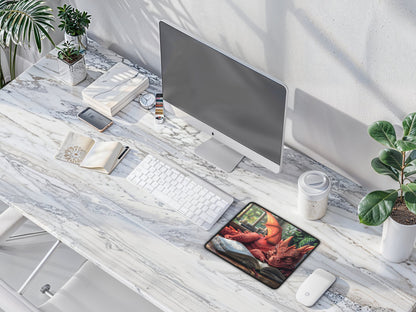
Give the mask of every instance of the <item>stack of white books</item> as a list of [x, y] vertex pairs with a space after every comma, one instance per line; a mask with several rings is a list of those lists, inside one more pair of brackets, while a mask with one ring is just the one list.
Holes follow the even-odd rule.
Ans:
[[149, 86], [149, 81], [147, 77], [139, 73], [136, 69], [121, 63], [117, 63], [113, 67], [82, 91], [83, 99], [85, 103], [101, 113], [110, 117], [116, 114]]

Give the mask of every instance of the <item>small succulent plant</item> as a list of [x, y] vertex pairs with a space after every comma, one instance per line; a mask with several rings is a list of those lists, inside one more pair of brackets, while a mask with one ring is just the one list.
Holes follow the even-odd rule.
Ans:
[[57, 47], [58, 53], [58, 58], [70, 64], [74, 63], [82, 57], [82, 55], [80, 47], [76, 47], [71, 43], [67, 41], [62, 44], [62, 47]]

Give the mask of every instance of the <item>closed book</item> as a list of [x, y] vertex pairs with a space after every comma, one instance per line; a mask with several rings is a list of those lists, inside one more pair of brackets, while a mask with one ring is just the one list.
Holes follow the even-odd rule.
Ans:
[[118, 63], [83, 90], [82, 94], [84, 102], [98, 111], [108, 116], [114, 116], [149, 86], [149, 79], [144, 75], [140, 74], [138, 70], [122, 63]]

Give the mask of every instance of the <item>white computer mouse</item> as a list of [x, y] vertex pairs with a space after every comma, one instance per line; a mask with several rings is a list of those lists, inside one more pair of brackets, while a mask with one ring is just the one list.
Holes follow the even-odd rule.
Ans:
[[331, 285], [335, 282], [336, 278], [334, 275], [322, 269], [316, 269], [313, 273], [306, 278], [299, 288], [296, 294], [296, 300], [300, 303], [308, 307], [312, 307]]

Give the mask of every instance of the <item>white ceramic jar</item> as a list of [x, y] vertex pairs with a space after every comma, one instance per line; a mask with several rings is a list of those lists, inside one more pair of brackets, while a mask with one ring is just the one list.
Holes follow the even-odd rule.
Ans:
[[312, 220], [316, 220], [322, 218], [325, 214], [327, 209], [328, 201], [328, 197], [330, 190], [331, 185], [329, 177], [325, 173], [318, 171], [307, 171], [300, 176], [298, 180], [298, 211], [300, 215], [307, 219]]

